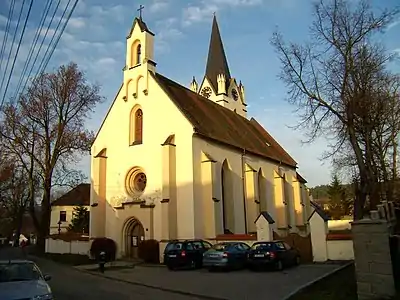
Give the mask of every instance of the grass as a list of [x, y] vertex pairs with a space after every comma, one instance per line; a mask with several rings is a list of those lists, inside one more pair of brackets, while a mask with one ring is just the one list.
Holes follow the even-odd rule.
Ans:
[[353, 300], [357, 300], [357, 290], [355, 277], [354, 270], [354, 264], [347, 267], [320, 281], [305, 289], [300, 292], [289, 299], [290, 300]]

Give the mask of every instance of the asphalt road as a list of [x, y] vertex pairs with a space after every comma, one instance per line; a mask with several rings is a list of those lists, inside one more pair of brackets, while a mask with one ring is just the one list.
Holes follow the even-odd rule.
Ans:
[[[51, 261], [37, 258], [33, 258], [44, 274], [49, 274], [52, 278], [49, 282], [56, 300], [69, 300], [73, 299], [96, 300], [107, 300], [111, 299], [116, 300], [126, 300], [130, 299], [141, 300], [155, 300], [159, 299], [168, 300], [194, 300], [198, 298], [162, 291], [155, 289], [140, 286], [116, 281], [85, 273], [76, 270], [71, 267], [58, 264]], [[19, 248], [4, 248], [0, 250], [0, 260], [20, 258]]]

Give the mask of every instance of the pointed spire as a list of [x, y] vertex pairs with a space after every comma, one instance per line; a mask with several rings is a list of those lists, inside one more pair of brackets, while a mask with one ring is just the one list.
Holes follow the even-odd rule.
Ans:
[[223, 74], [227, 83], [230, 82], [231, 77], [221, 37], [217, 21], [215, 14], [214, 13], [212, 28], [210, 43], [205, 75], [210, 81], [216, 91], [217, 91], [218, 87], [217, 76]]
[[198, 88], [198, 86], [197, 82], [195, 78], [195, 76], [193, 76], [193, 79], [190, 85], [190, 89], [195, 92], [197, 92]]

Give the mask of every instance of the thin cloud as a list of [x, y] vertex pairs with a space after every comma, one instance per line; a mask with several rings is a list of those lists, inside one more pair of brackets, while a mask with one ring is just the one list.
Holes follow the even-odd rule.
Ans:
[[387, 26], [387, 30], [391, 30], [392, 29], [400, 24], [400, 19], [395, 21], [394, 21]]
[[77, 29], [81, 29], [85, 27], [86, 24], [84, 18], [80, 17], [78, 18], [70, 18], [68, 25], [71, 28]]
[[205, 21], [209, 21], [213, 14], [227, 7], [232, 7], [234, 8], [246, 6], [248, 7], [260, 5], [263, 3], [263, 0], [210, 0], [206, 1], [202, 1], [199, 5], [190, 5], [183, 9], [182, 26], [189, 26], [193, 24]]
[[150, 5], [149, 10], [150, 13], [155, 13], [162, 12], [162, 11], [167, 9], [169, 5], [169, 3], [165, 1], [155, 1]]

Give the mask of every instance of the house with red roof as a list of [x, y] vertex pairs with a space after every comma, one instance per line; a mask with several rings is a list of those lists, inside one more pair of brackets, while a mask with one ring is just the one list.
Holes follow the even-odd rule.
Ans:
[[51, 203], [50, 234], [59, 234], [59, 228], [61, 233], [66, 232], [70, 224], [73, 217], [74, 208], [78, 206], [85, 206], [89, 211], [90, 199], [90, 184], [86, 183], [81, 183], [58, 198]]

